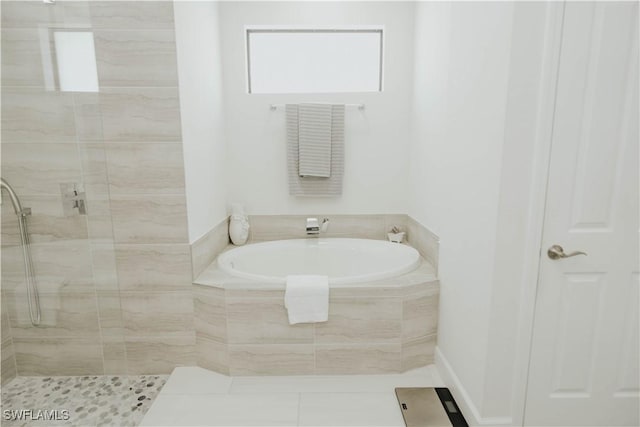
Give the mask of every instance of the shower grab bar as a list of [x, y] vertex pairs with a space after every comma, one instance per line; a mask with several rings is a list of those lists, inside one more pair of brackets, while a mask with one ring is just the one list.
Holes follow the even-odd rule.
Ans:
[[23, 208], [17, 195], [13, 189], [6, 180], [0, 177], [0, 188], [6, 190], [9, 196], [15, 213], [18, 218], [18, 222], [24, 265], [29, 313], [31, 322], [33, 326], [38, 326], [41, 321], [41, 312], [36, 280], [35, 279], [35, 273], [30, 248], [30, 242], [27, 224], [27, 218], [31, 213], [31, 208]]

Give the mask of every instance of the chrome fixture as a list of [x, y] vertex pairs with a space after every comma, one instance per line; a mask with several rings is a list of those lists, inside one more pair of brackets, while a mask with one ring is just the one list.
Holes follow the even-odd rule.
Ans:
[[86, 194], [77, 183], [64, 183], [60, 185], [63, 204], [63, 211], [65, 216], [86, 215]]
[[306, 227], [306, 235], [317, 236], [322, 232], [326, 232], [328, 228], [329, 224], [329, 218], [323, 218], [321, 226], [318, 219], [319, 218], [307, 218]]
[[[345, 107], [352, 108], [356, 108], [361, 111], [365, 111], [365, 105], [364, 103], [361, 103], [357, 104], [345, 104], [344, 103]], [[275, 110], [284, 108], [286, 104], [270, 104], [269, 107], [271, 111], [275, 111]]]
[[575, 251], [568, 254], [564, 254], [564, 249], [559, 245], [553, 245], [548, 249], [547, 254], [550, 259], [555, 260], [571, 257], [579, 255], [587, 255], [587, 253], [580, 251]]
[[35, 273], [30, 248], [30, 242], [27, 224], [27, 217], [31, 215], [31, 208], [22, 208], [20, 201], [12, 187], [2, 178], [0, 178], [0, 188], [6, 190], [10, 198], [15, 213], [18, 218], [18, 223], [23, 257], [26, 282], [29, 311], [30, 318], [32, 325], [36, 326], [40, 325], [41, 313]]

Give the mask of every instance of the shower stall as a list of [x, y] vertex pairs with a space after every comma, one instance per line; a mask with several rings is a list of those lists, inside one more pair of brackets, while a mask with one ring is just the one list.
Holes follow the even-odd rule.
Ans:
[[190, 249], [188, 245], [173, 13], [173, 2], [39, 1], [2, 1], [2, 138], [1, 153], [2, 199], [2, 384], [15, 377], [46, 376], [167, 374], [177, 365], [195, 365], [195, 338], [192, 321]]

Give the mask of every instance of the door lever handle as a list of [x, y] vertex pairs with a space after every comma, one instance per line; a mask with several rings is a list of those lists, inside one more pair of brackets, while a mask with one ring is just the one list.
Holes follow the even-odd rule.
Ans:
[[587, 253], [580, 251], [576, 251], [566, 254], [564, 253], [564, 249], [559, 245], [553, 245], [548, 249], [547, 254], [550, 259], [555, 260], [572, 257], [579, 255], [587, 255]]

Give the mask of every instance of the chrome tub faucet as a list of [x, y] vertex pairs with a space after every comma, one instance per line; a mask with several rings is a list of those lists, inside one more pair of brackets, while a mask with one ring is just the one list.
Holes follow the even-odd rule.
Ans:
[[328, 228], [329, 224], [329, 218], [323, 218], [321, 225], [318, 218], [307, 218], [306, 223], [306, 234], [309, 236], [318, 236], [322, 232], [326, 232]]

